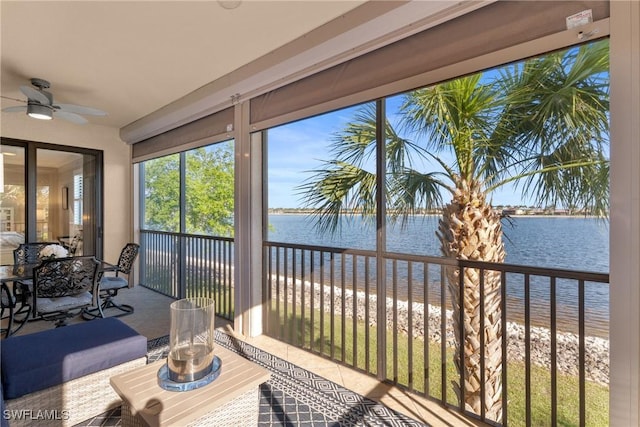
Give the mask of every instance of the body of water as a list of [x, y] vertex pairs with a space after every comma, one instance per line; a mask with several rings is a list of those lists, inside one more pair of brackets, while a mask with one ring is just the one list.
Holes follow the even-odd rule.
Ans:
[[[503, 227], [506, 256], [505, 263], [550, 268], [556, 268], [603, 273], [609, 273], [609, 230], [608, 223], [597, 218], [569, 217], [522, 216], [503, 220]], [[359, 219], [344, 221], [340, 229], [334, 234], [316, 232], [312, 218], [305, 215], [285, 214], [269, 215], [269, 241], [373, 250], [375, 250], [375, 226], [365, 224]], [[440, 243], [435, 234], [437, 228], [439, 216], [416, 216], [410, 218], [404, 226], [391, 224], [387, 228], [387, 251], [420, 255], [441, 256]]]
[[[609, 273], [609, 223], [596, 218], [572, 217], [519, 216], [503, 220], [503, 227], [506, 256], [505, 262], [511, 264], [601, 273]], [[289, 214], [271, 214], [269, 218], [269, 231], [268, 240], [276, 242], [371, 250], [375, 250], [376, 238], [375, 227], [358, 218], [344, 220], [336, 234], [316, 232], [312, 216]], [[435, 235], [439, 216], [413, 216], [404, 224], [390, 224], [387, 228], [387, 251], [418, 255], [440, 256], [440, 243]], [[594, 325], [598, 335], [604, 335], [608, 331], [609, 303], [609, 290], [606, 284], [590, 283], [585, 286], [585, 303], [587, 311], [587, 321]], [[558, 280], [557, 289], [558, 314], [573, 323], [577, 317], [578, 288], [575, 281]], [[548, 279], [532, 277], [530, 298], [548, 314], [549, 288]], [[507, 289], [509, 306], [520, 312], [524, 310], [524, 296], [522, 280], [509, 280]], [[438, 292], [439, 284], [433, 283], [434, 289]]]

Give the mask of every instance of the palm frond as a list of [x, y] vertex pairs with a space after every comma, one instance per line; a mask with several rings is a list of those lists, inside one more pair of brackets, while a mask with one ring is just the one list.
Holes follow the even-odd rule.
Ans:
[[393, 217], [402, 217], [404, 220], [409, 215], [416, 213], [421, 209], [429, 210], [442, 207], [443, 202], [441, 190], [444, 185], [438, 177], [443, 174], [436, 172], [424, 173], [411, 169], [406, 169], [389, 177], [389, 188], [387, 198], [388, 214]]
[[325, 163], [323, 168], [312, 171], [313, 175], [295, 190], [303, 197], [303, 206], [313, 209], [313, 215], [317, 228], [323, 232], [333, 232], [339, 228], [342, 216], [351, 216], [358, 215], [369, 217], [375, 214], [376, 204], [376, 175], [354, 165], [342, 161], [332, 160]]
[[[385, 141], [377, 141], [375, 103], [364, 104], [343, 130], [335, 136], [330, 147], [331, 160], [325, 162], [299, 190], [309, 207], [313, 207], [323, 230], [335, 229], [339, 216], [345, 213], [371, 215], [375, 210], [375, 157], [377, 144], [385, 143], [386, 196], [389, 209], [395, 212], [410, 213], [421, 207], [429, 208], [442, 204], [442, 192], [456, 190], [444, 184], [448, 180], [456, 186], [473, 183], [474, 191], [489, 192], [508, 183], [515, 183], [525, 197], [531, 197], [539, 204], [560, 204], [567, 207], [600, 213], [608, 211], [609, 182], [608, 143], [609, 120], [608, 65], [608, 41], [604, 40], [507, 66], [493, 72], [468, 76], [410, 92], [404, 96], [399, 112], [401, 119], [397, 130], [385, 119]], [[427, 165], [436, 165], [440, 170], [417, 170]]]

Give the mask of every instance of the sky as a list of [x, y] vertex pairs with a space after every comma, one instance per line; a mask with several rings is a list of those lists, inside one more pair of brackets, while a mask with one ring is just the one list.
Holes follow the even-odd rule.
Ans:
[[[328, 147], [333, 135], [343, 130], [345, 126], [352, 118], [358, 107], [352, 107], [273, 128], [268, 131], [268, 170], [269, 208], [293, 208], [302, 207], [301, 196], [296, 188], [313, 175], [308, 172], [322, 165], [322, 160], [330, 160], [331, 156], [328, 151]], [[509, 205], [515, 206], [523, 204], [521, 194], [510, 185], [492, 192], [492, 206]], [[399, 106], [400, 97], [398, 96], [387, 100], [387, 111], [389, 119], [393, 124], [396, 119], [392, 116], [392, 112]]]
[[[328, 150], [332, 137], [345, 129], [345, 125], [351, 120], [358, 108], [357, 106], [269, 129], [268, 166], [269, 208], [293, 208], [302, 206], [301, 196], [296, 188], [313, 175], [308, 172], [322, 165], [322, 160], [330, 160], [331, 156]], [[494, 206], [533, 206], [532, 200], [523, 196], [515, 184], [507, 184], [489, 193], [490, 203]], [[402, 101], [402, 95], [386, 98], [386, 106], [387, 118], [398, 132], [398, 115], [394, 114], [398, 109]], [[491, 80], [498, 77], [498, 68], [483, 72], [482, 80]], [[422, 172], [430, 172], [443, 169], [434, 164], [415, 167]], [[453, 164], [451, 157], [447, 159], [445, 155], [439, 154], [448, 164]], [[608, 80], [608, 74], [601, 76]], [[376, 171], [372, 164], [371, 171]]]

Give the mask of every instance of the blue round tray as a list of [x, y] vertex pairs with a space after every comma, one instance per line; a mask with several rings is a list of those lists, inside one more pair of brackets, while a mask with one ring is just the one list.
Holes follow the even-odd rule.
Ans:
[[174, 391], [187, 391], [197, 389], [213, 382], [220, 375], [222, 363], [218, 356], [215, 356], [211, 364], [211, 371], [199, 380], [188, 382], [176, 382], [169, 379], [169, 374], [168, 367], [166, 363], [162, 365], [158, 372], [158, 385], [165, 390]]

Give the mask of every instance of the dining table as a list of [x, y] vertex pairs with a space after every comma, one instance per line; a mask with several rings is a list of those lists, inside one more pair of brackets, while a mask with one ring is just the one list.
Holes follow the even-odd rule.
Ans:
[[[16, 264], [0, 265], [0, 294], [2, 302], [2, 336], [6, 338], [16, 333], [30, 320], [30, 290], [28, 284], [32, 282], [34, 275], [34, 269], [41, 263], [28, 263], [26, 264]], [[99, 275], [104, 272], [117, 270], [118, 266], [101, 260], [99, 260]], [[18, 324], [17, 328], [11, 329], [16, 322]], [[5, 318], [4, 314], [5, 310], [9, 313]], [[18, 319], [17, 315], [24, 315]]]

